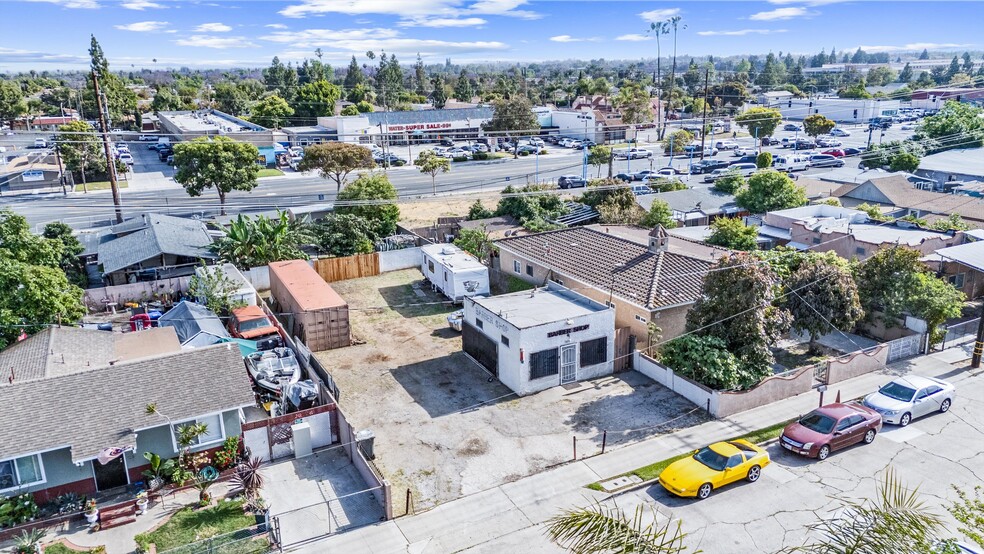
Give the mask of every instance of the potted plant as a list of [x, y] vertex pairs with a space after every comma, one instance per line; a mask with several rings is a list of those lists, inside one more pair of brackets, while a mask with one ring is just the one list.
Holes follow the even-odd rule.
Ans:
[[142, 490], [137, 493], [136, 498], [137, 514], [140, 515], [146, 513], [149, 502], [148, 497], [148, 492]]
[[97, 504], [95, 499], [90, 499], [86, 502], [85, 517], [89, 524], [94, 527], [98, 524], [99, 514]]
[[152, 491], [158, 490], [166, 484], [167, 480], [171, 478], [175, 471], [176, 463], [174, 459], [162, 459], [158, 454], [150, 452], [145, 452], [144, 456], [148, 461], [150, 465], [149, 469], [143, 471], [142, 475], [148, 479], [148, 488]]

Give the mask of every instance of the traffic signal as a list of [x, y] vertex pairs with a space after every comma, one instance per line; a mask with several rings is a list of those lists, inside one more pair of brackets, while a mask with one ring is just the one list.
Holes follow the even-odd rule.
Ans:
[[792, 106], [792, 102], [790, 99], [788, 102], [788, 107], [791, 108]]
[[858, 118], [858, 110], [856, 109], [854, 109], [853, 117], [856, 119]]

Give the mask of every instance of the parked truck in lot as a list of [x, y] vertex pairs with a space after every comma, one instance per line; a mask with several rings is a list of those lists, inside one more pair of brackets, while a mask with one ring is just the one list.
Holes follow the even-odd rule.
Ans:
[[229, 320], [229, 332], [233, 337], [256, 341], [258, 350], [269, 350], [283, 345], [283, 340], [278, 330], [260, 306], [251, 305], [234, 309]]

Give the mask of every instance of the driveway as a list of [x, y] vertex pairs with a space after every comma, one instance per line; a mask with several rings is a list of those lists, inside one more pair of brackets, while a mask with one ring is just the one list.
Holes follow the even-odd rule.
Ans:
[[[394, 498], [403, 499], [409, 488], [417, 511], [519, 479], [572, 459], [576, 443], [578, 459], [600, 453], [603, 441], [608, 449], [704, 421], [700, 409], [639, 373], [630, 372], [551, 389], [520, 399], [461, 352], [461, 335], [448, 329], [445, 317], [452, 309], [422, 283], [422, 275], [414, 268], [373, 277], [332, 283], [333, 288], [349, 302], [354, 337], [365, 344], [317, 353], [319, 360], [329, 369], [341, 390], [339, 403], [356, 429], [371, 429], [375, 434], [376, 463], [392, 485]], [[393, 511], [401, 516], [406, 502], [398, 502]]]

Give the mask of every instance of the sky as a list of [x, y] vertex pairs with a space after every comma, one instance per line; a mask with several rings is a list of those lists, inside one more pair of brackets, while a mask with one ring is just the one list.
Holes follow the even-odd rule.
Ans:
[[[418, 52], [427, 63], [501, 61], [577, 60], [654, 58], [657, 48], [649, 23], [679, 15], [678, 52], [682, 55], [729, 55], [789, 52], [808, 55], [827, 49], [901, 53], [925, 48], [959, 51], [984, 47], [979, 31], [982, 2], [797, 0], [652, 2], [646, 1], [409, 0], [8, 0], [1, 1], [0, 70], [18, 71], [86, 68], [90, 33], [98, 38], [113, 69], [187, 67], [254, 67], [268, 65], [274, 55], [286, 62], [312, 58], [319, 47], [326, 63], [346, 65], [353, 54], [364, 64], [366, 51], [395, 53], [403, 64], [412, 64]], [[664, 57], [671, 51], [671, 34], [659, 40]]]

